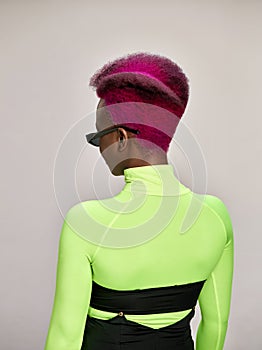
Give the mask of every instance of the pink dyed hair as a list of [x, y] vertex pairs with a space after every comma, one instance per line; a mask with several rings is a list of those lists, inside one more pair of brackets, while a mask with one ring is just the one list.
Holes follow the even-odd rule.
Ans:
[[[178, 65], [168, 58], [163, 56], [144, 52], [138, 52], [123, 56], [107, 63], [97, 71], [90, 79], [89, 86], [93, 87], [96, 91], [97, 96], [105, 100], [105, 105], [109, 106], [124, 103], [122, 111], [126, 108], [129, 112], [111, 114], [114, 124], [125, 124], [140, 130], [140, 134], [136, 135], [142, 144], [143, 139], [153, 142], [167, 152], [172, 137], [187, 105], [189, 94], [189, 86], [187, 77]], [[128, 113], [130, 113], [130, 105], [125, 102], [137, 102], [139, 106], [139, 114], [131, 110], [132, 122], [129, 122]], [[160, 107], [161, 108], [150, 109], [150, 114], [148, 111], [149, 104]], [[160, 113], [160, 110], [165, 110], [167, 113]], [[135, 114], [136, 120], [133, 119]]]

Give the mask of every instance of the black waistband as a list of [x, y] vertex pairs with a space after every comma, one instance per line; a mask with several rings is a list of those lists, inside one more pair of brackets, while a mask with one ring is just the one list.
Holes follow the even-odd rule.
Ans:
[[99, 310], [117, 313], [121, 311], [125, 313], [134, 314], [142, 314], [174, 312], [187, 310], [195, 307], [198, 298], [202, 288], [206, 280], [205, 280], [187, 284], [145, 289], [127, 290], [115, 290], [104, 287], [93, 281], [92, 288], [92, 292], [90, 302], [90, 306]]

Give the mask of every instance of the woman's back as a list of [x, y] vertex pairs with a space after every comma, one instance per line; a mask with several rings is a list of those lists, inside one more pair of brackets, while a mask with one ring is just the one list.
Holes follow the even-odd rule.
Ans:
[[[59, 331], [63, 330], [66, 337], [71, 337], [77, 345], [74, 349], [81, 343], [87, 316], [102, 320], [109, 320], [123, 311], [127, 320], [155, 329], [169, 326], [184, 319], [192, 310], [192, 306], [185, 308], [176, 308], [176, 299], [168, 312], [130, 312], [121, 309], [111, 312], [105, 308], [99, 308], [92, 298], [92, 282], [113, 292], [121, 291], [148, 290], [152, 288], [163, 288], [178, 285], [182, 299], [184, 293], [182, 287], [197, 282], [202, 282], [199, 299], [202, 317], [197, 333], [196, 350], [214, 349], [218, 350], [223, 348], [229, 315], [233, 268], [233, 237], [231, 221], [226, 208], [222, 201], [214, 196], [194, 193], [180, 182], [174, 174], [172, 165], [166, 164], [159, 165], [128, 168], [124, 171], [126, 185], [115, 197], [98, 200], [92, 200], [77, 204], [68, 211], [61, 234], [60, 242], [56, 296], [50, 327], [52, 331], [50, 337], [55, 336], [55, 324], [59, 327]], [[188, 228], [182, 233], [183, 224]], [[68, 319], [68, 325], [63, 318]]]

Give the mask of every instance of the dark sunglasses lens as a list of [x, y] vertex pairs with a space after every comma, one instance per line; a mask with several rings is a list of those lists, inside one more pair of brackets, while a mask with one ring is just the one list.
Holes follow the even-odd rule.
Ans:
[[95, 133], [89, 133], [91, 134], [87, 134], [86, 137], [87, 142], [95, 146], [99, 146], [99, 138], [92, 138], [97, 134]]
[[99, 145], [99, 140], [101, 139], [97, 138], [92, 140], [89, 142], [93, 145], [98, 147]]

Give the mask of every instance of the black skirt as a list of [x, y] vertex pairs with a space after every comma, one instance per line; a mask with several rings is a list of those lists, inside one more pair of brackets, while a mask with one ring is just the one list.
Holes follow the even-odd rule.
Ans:
[[81, 350], [194, 350], [194, 344], [191, 333], [190, 321], [194, 316], [195, 312], [195, 308], [192, 308], [191, 312], [185, 317], [179, 321], [167, 326], [156, 329], [142, 325], [136, 322], [131, 321], [126, 318], [124, 314], [118, 315], [108, 320], [103, 320], [88, 316], [87, 315], [86, 323]]

